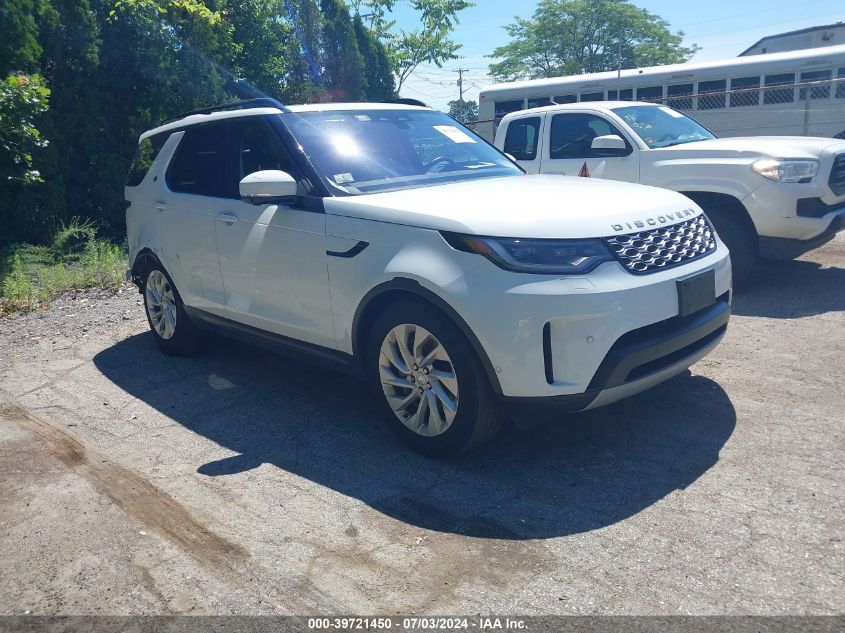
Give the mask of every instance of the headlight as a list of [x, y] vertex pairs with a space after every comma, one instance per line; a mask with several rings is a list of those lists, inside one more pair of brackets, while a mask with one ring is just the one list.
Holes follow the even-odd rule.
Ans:
[[799, 182], [809, 182], [818, 173], [818, 161], [814, 160], [768, 159], [762, 159], [755, 162], [752, 166], [755, 172], [774, 181], [794, 183]]
[[544, 274], [582, 274], [590, 271], [603, 262], [612, 261], [613, 257], [606, 245], [599, 239], [572, 240], [568, 239], [501, 238], [469, 236], [443, 232], [444, 239], [455, 249], [482, 255], [501, 268], [517, 272]]

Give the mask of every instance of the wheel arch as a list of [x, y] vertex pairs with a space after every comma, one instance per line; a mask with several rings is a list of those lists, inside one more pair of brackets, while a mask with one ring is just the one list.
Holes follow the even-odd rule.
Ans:
[[692, 190], [686, 191], [678, 191], [693, 200], [697, 204], [707, 213], [709, 209], [719, 208], [728, 210], [730, 212], [735, 213], [741, 224], [745, 229], [751, 231], [755, 238], [758, 238], [759, 234], [755, 225], [747, 209], [740, 199], [730, 194], [720, 192]]
[[354, 357], [364, 366], [370, 330], [376, 317], [387, 305], [404, 298], [424, 301], [449, 319], [466, 338], [480, 362], [496, 396], [503, 394], [495, 370], [478, 338], [457, 311], [445, 300], [413, 279], [398, 277], [374, 287], [365, 295], [359, 304], [352, 321], [352, 344]]
[[139, 292], [143, 292], [143, 286], [145, 274], [153, 264], [157, 264], [164, 268], [163, 264], [157, 255], [150, 248], [143, 248], [138, 252], [133, 261], [130, 270], [130, 275], [132, 282], [138, 287]]

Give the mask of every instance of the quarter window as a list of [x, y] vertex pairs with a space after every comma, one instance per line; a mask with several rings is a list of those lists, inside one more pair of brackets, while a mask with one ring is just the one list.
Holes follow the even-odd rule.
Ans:
[[693, 92], [693, 83], [672, 85], [667, 87], [667, 95], [669, 98], [666, 105], [679, 110], [691, 110], [693, 102], [692, 96]]
[[[799, 100], [812, 99], [826, 99], [830, 97], [830, 83], [825, 83], [805, 88], [803, 87], [799, 89]], [[817, 82], [829, 82], [832, 77], [832, 70], [820, 70], [818, 71], [812, 71], [802, 72], [800, 76], [800, 83]]]
[[578, 113], [554, 115], [551, 122], [549, 155], [551, 159], [589, 158], [598, 155], [591, 147], [593, 139], [597, 137], [614, 134], [624, 138], [617, 128], [604, 119], [595, 115]]
[[729, 103], [730, 107], [735, 107], [754, 106], [758, 105], [759, 99], [760, 76], [736, 78], [731, 79], [731, 93], [729, 97]]
[[531, 117], [529, 118], [522, 118], [511, 121], [508, 126], [504, 146], [504, 152], [509, 154], [518, 160], [532, 160], [536, 159], [537, 149], [537, 141], [539, 136], [540, 122], [540, 117]]
[[[794, 100], [794, 90], [792, 86], [795, 81], [795, 73], [781, 73], [783, 74], [766, 75], [765, 78], [764, 104], [792, 103]], [[774, 86], [790, 86], [787, 88], [771, 88]]]
[[726, 80], [712, 80], [699, 82], [698, 87], [698, 110], [725, 108]]
[[142, 182], [148, 171], [170, 134], [171, 133], [161, 133], [146, 138], [140, 143], [130, 169], [127, 180], [127, 186], [133, 187], [138, 185]]
[[221, 197], [226, 196], [226, 168], [225, 153], [227, 137], [226, 128], [223, 124], [210, 124], [190, 127], [182, 138], [166, 177], [167, 184], [172, 191], [204, 196]]

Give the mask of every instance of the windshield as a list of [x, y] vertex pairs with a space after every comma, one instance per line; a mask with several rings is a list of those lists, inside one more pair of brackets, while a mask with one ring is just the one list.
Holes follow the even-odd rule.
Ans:
[[651, 149], [716, 138], [713, 134], [694, 120], [687, 116], [671, 108], [665, 106], [633, 105], [613, 108], [613, 112], [620, 116]]
[[443, 113], [426, 110], [352, 110], [303, 112], [283, 115], [285, 122], [293, 135], [331, 190], [336, 193], [353, 195], [426, 186], [461, 180], [518, 175], [524, 173], [499, 151]]

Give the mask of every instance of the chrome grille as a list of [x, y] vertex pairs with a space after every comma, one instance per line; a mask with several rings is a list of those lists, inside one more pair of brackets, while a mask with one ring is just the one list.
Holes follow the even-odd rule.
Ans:
[[839, 154], [834, 160], [829, 179], [829, 186], [835, 195], [842, 195], [845, 191], [845, 154]]
[[710, 253], [716, 249], [715, 232], [706, 215], [702, 214], [694, 218], [677, 224], [629, 234], [605, 238], [606, 242], [617, 258], [629, 272], [636, 274], [650, 273], [686, 263], [692, 260]]

